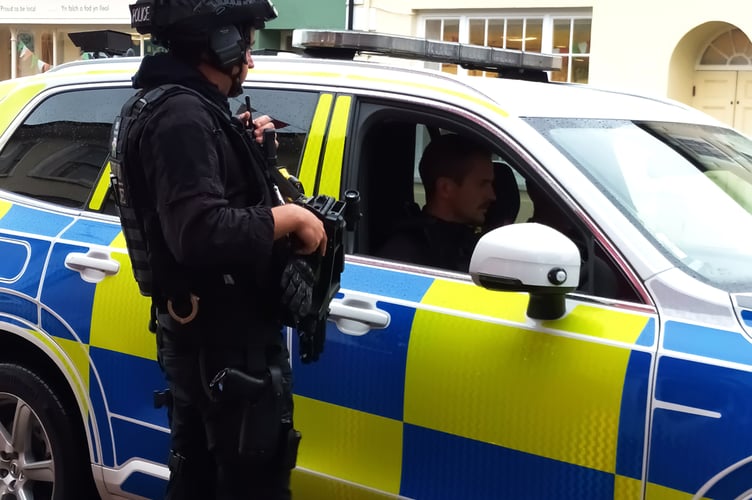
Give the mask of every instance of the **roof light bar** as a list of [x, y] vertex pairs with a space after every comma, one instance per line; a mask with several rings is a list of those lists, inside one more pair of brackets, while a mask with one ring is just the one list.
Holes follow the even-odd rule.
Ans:
[[458, 65], [470, 69], [479, 69], [497, 71], [503, 68], [512, 68], [542, 71], [560, 70], [562, 66], [561, 56], [527, 52], [476, 45], [428, 40], [422, 38], [383, 34], [360, 31], [315, 30], [293, 30], [293, 47], [309, 50], [336, 50], [366, 52], [395, 57]]

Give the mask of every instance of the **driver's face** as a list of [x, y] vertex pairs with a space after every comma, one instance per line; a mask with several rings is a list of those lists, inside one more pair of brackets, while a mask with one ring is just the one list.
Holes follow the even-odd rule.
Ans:
[[480, 154], [468, 159], [472, 164], [468, 173], [460, 183], [454, 183], [453, 204], [456, 217], [460, 222], [471, 225], [483, 225], [486, 213], [491, 203], [496, 199], [493, 187], [494, 169], [490, 157], [485, 157]]

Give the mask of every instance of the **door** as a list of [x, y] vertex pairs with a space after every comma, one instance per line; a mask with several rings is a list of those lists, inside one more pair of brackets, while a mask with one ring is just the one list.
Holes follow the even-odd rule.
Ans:
[[733, 127], [745, 134], [752, 135], [752, 71], [740, 71], [738, 74], [736, 90], [735, 113]]
[[752, 134], [752, 71], [696, 71], [694, 94], [692, 105], [722, 122], [727, 124], [746, 134]]
[[[473, 285], [466, 273], [380, 258], [377, 250], [393, 224], [410, 217], [425, 191], [415, 184], [419, 154], [435, 133], [476, 134], [460, 117], [438, 116], [434, 111], [384, 102], [362, 102], [355, 105], [357, 120], [349, 137], [341, 188], [359, 188], [365, 214], [357, 229], [355, 251], [348, 259], [339, 296], [333, 302], [325, 349], [318, 363], [302, 364], [295, 357], [296, 419], [304, 435], [299, 462], [299, 498], [318, 498], [311, 491], [326, 491], [329, 498], [419, 498], [423, 499], [548, 498], [642, 498], [649, 379], [656, 349], [656, 314], [635, 292], [612, 289], [622, 305], [601, 306], [589, 283], [569, 298], [564, 319], [540, 322], [527, 318], [527, 294], [491, 292]], [[510, 154], [501, 143], [486, 143], [499, 161], [514, 168], [513, 182], [523, 197], [534, 168]], [[628, 276], [615, 266], [592, 233], [588, 238], [606, 269], [625, 288], [631, 287]], [[595, 281], [595, 256], [585, 264]], [[552, 197], [549, 185], [540, 189]]]

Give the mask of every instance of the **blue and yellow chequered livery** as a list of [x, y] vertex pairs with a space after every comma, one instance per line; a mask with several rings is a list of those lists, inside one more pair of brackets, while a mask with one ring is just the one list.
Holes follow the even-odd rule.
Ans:
[[[45, 346], [71, 385], [87, 424], [93, 463], [116, 469], [134, 458], [164, 464], [168, 442], [166, 413], [154, 409], [150, 394], [164, 386], [164, 380], [156, 361], [156, 348], [153, 335], [148, 332], [145, 321], [148, 317], [148, 301], [134, 301], [133, 297], [138, 296], [124, 245], [117, 243], [123, 238], [119, 225], [0, 201], [0, 248], [4, 257], [0, 266], [0, 301], [3, 305], [0, 321], [20, 329], [24, 335]], [[66, 262], [70, 255], [83, 255], [98, 249], [101, 254], [119, 262], [122, 272], [98, 284], [87, 282]], [[153, 498], [159, 497], [164, 488], [162, 483], [145, 490], [140, 484], [131, 489], [125, 483], [122, 488]], [[122, 250], [110, 253], [113, 244]]]
[[[492, 294], [469, 284], [349, 263], [343, 276], [343, 296], [372, 297], [391, 317], [390, 326], [355, 338], [330, 325], [325, 355], [319, 364], [294, 366], [297, 422], [305, 436], [294, 483], [304, 490], [328, 491], [332, 498], [401, 496], [408, 498], [497, 498], [500, 493], [513, 498], [641, 498], [651, 371], [658, 334], [654, 315], [578, 303], [564, 319], [535, 325], [525, 317], [525, 294]], [[0, 220], [0, 242], [6, 250], [3, 271], [4, 322], [10, 322], [43, 339], [48, 334], [70, 380], [77, 382], [82, 408], [87, 408], [95, 462], [115, 470], [134, 460], [163, 464], [168, 432], [164, 411], [152, 408], [151, 393], [165, 384], [156, 362], [154, 339], [145, 327], [149, 304], [112, 315], [129, 302], [120, 295], [138, 293], [127, 272], [97, 284], [81, 281], [77, 272], [65, 267], [65, 256], [100, 246], [122, 249], [111, 256], [129, 271], [118, 226], [5, 203]], [[676, 351], [678, 339], [690, 355], [727, 355], [729, 362], [747, 362], [739, 335], [729, 331], [714, 353], [700, 352], [697, 336], [716, 333], [693, 325], [667, 324], [664, 346]], [[684, 485], [685, 471], [675, 465], [673, 470], [655, 469], [648, 491], [667, 492], [674, 498], [689, 498], [698, 485]], [[163, 479], [137, 470], [119, 485], [122, 490], [155, 499], [164, 486]], [[662, 438], [671, 443], [670, 413], [658, 409], [653, 427], [652, 457], [660, 458]], [[660, 359], [656, 396], [665, 399], [677, 360]], [[700, 370], [681, 367], [683, 374], [696, 374], [699, 380], [723, 380], [722, 369], [706, 367], [720, 376], [709, 377]], [[687, 446], [704, 449], [704, 441], [720, 439], [710, 428]], [[750, 450], [724, 429], [726, 441], [742, 455]], [[723, 400], [722, 391], [701, 391], [704, 396]]]
[[391, 326], [355, 339], [329, 328], [325, 355], [329, 362], [295, 366], [298, 422], [306, 438], [299, 465], [381, 491], [412, 498], [640, 498], [649, 374], [656, 335], [655, 317], [579, 304], [564, 320], [546, 322], [538, 332], [525, 316], [527, 297], [522, 294], [495, 295], [468, 284], [350, 264], [343, 276], [344, 299], [351, 291], [377, 297], [377, 306], [391, 314]]

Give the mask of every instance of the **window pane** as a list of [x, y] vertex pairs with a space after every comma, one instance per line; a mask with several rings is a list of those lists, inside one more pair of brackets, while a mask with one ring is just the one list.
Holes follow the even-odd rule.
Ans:
[[590, 52], [590, 43], [591, 19], [579, 19], [574, 20], [573, 43], [572, 53], [576, 53], [585, 54]]
[[[50, 69], [50, 64], [42, 59], [41, 53], [45, 45], [36, 43], [37, 39], [33, 33], [22, 32], [17, 35], [16, 53], [17, 63], [17, 76], [27, 76], [41, 73]], [[43, 40], [44, 37], [38, 37]]]
[[572, 82], [577, 83], [588, 83], [589, 63], [589, 57], [574, 57], [572, 60]]
[[246, 94], [230, 99], [231, 110], [237, 114], [245, 111], [245, 95], [250, 95], [251, 104], [254, 118], [264, 115], [270, 116], [275, 122], [278, 143], [278, 164], [287, 168], [292, 175], [298, 175], [300, 163], [306, 139], [318, 101], [319, 94], [315, 92], [307, 92], [260, 89], [246, 89]]
[[427, 20], [425, 26], [425, 38], [432, 40], [440, 40], [441, 26], [441, 20]]
[[457, 69], [457, 65], [451, 64], [442, 64], [442, 71], [445, 72], [456, 75], [458, 70]]
[[504, 19], [494, 19], [488, 21], [488, 46], [497, 47], [503, 47], [504, 37]]
[[525, 44], [525, 51], [532, 52], [541, 52], [542, 35], [543, 27], [543, 19], [526, 19]]
[[562, 56], [562, 66], [561, 70], [557, 71], [552, 71], [550, 77], [551, 81], [566, 82], [568, 81], [568, 75], [569, 57]]
[[726, 64], [727, 59], [726, 55], [720, 52], [715, 46], [711, 45], [707, 49], [703, 55], [701, 60], [701, 64], [706, 65], [722, 65]]
[[730, 32], [726, 32], [717, 38], [712, 42], [714, 47], [722, 53], [724, 54], [725, 58], [730, 57], [735, 51], [733, 44], [732, 38]]
[[90, 191], [107, 157], [110, 128], [113, 120], [123, 104], [135, 91], [130, 88], [114, 89], [90, 89], [65, 92], [53, 95], [40, 104], [14, 133], [0, 154], [0, 188], [70, 207], [81, 208], [89, 197]]
[[469, 28], [470, 34], [469, 39], [469, 43], [473, 44], [482, 45], [486, 45], [485, 34], [485, 29], [486, 21], [481, 19], [481, 20], [474, 19], [469, 21]]
[[554, 53], [569, 53], [570, 27], [571, 23], [570, 19], [554, 19], [554, 28], [553, 39]]
[[459, 19], [451, 19], [449, 20], [444, 20], [444, 25], [442, 41], [459, 42]]
[[750, 45], [750, 41], [746, 34], [739, 29], [736, 28], [731, 30], [731, 35], [736, 53], [743, 53], [747, 51]]
[[523, 26], [524, 20], [520, 19], [507, 19], [506, 49], [522, 50], [523, 34]]

